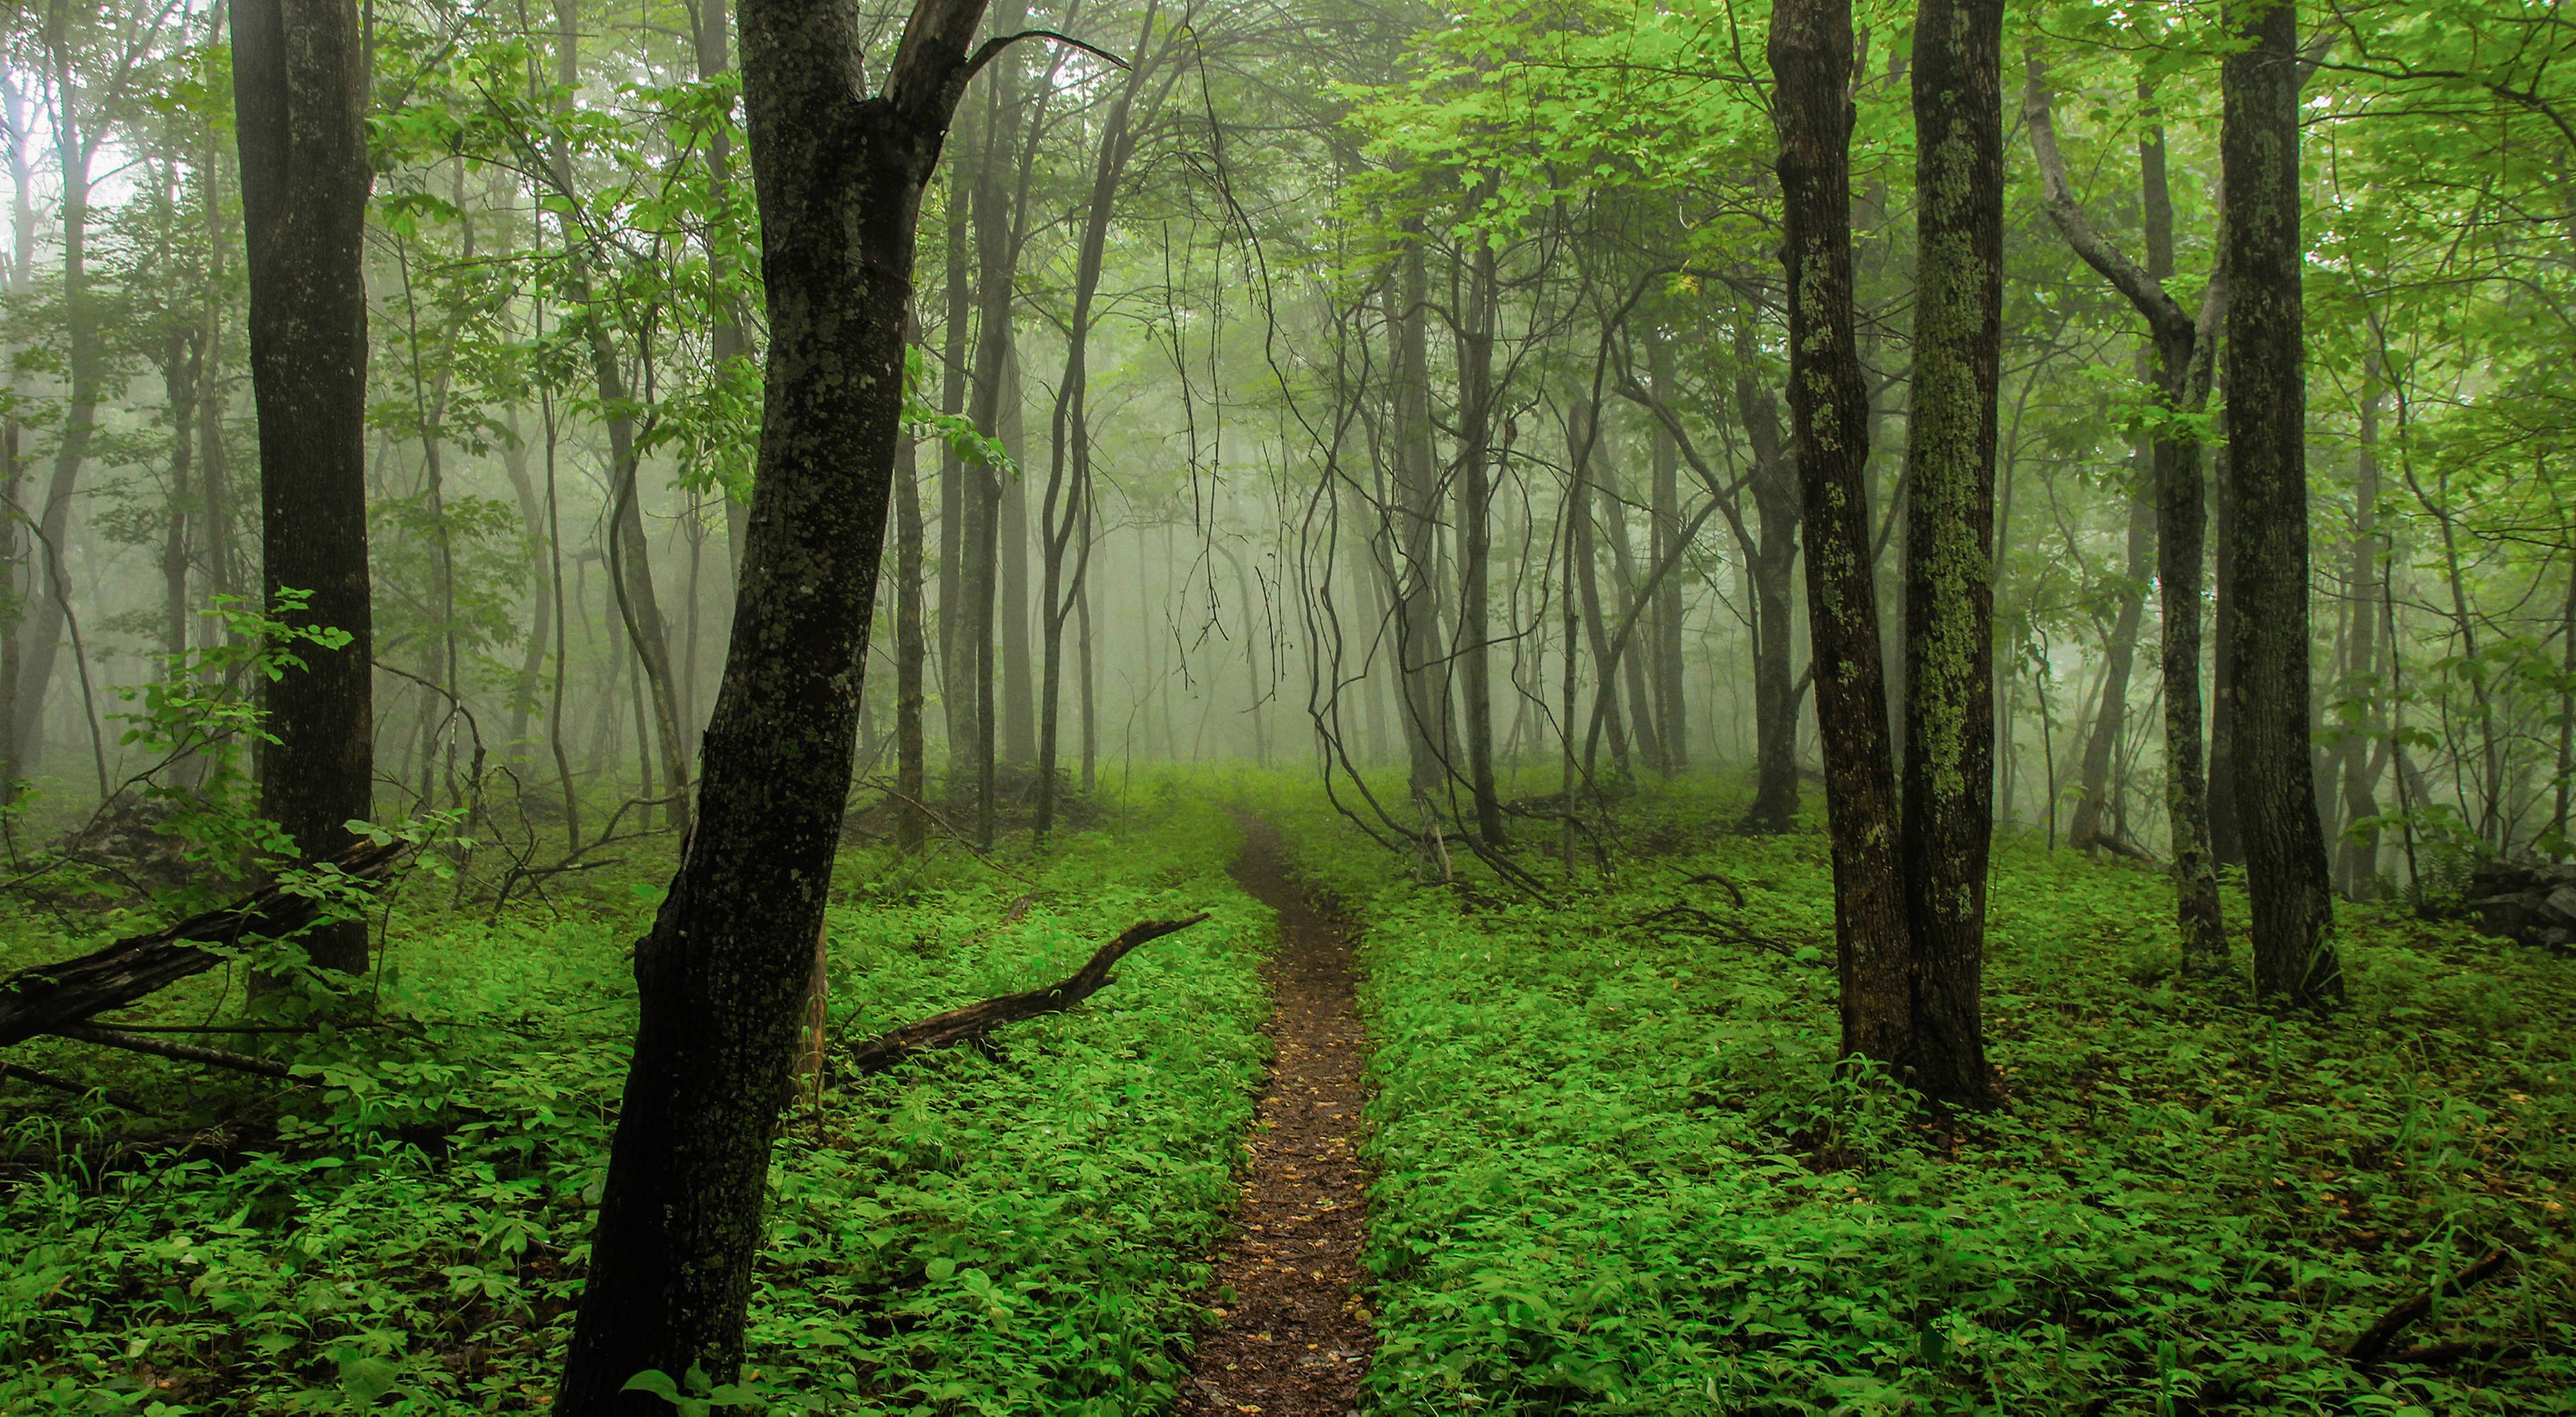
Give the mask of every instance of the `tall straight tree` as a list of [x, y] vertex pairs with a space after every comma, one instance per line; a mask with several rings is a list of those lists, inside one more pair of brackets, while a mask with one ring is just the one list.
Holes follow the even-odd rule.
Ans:
[[2309, 557], [2306, 484], [2299, 107], [2301, 76], [2294, 6], [2287, 0], [2239, 0], [2228, 9], [2229, 26], [2246, 46], [2223, 63], [2221, 161], [2227, 204], [2222, 236], [2229, 281], [2226, 353], [2228, 476], [2222, 489], [2233, 582], [2226, 611], [2231, 620], [2222, 692], [2233, 696], [2233, 767], [2244, 842], [2257, 994], [2287, 1004], [2323, 1003], [2340, 997], [2342, 986], [2333, 933], [2331, 885], [2311, 770]]
[[1905, 622], [1907, 727], [1902, 781], [1905, 871], [1914, 950], [1912, 1067], [1917, 1085], [1935, 1099], [1972, 1105], [1990, 1101], [1994, 1087], [1982, 1043], [1981, 977], [1993, 777], [1992, 542], [2001, 332], [2003, 189], [2000, 57], [2003, 0], [1924, 0], [1918, 11], [1912, 80], [1916, 141], [1917, 268], [1913, 378], [1909, 420]]
[[1865, 477], [1870, 409], [1854, 328], [1849, 157], [1853, 36], [1849, 0], [1780, 0], [1767, 44], [1785, 221], [1783, 256], [1787, 276], [1793, 456], [1803, 487], [1812, 646], [1834, 878], [1843, 1052], [1896, 1064], [1911, 1035], [1911, 943], [1898, 853], [1896, 783], [1890, 754]]
[[663, 1399], [624, 1386], [640, 1370], [732, 1376], [740, 1361], [770, 1150], [790, 1069], [852, 766], [865, 655], [902, 419], [903, 356], [919, 206], [961, 91], [1005, 39], [969, 52], [984, 0], [918, 0], [879, 90], [872, 93], [861, 65], [870, 51], [856, 11], [828, 0], [744, 0], [738, 16], [769, 325], [764, 408], [743, 574], [722, 688], [705, 736], [697, 827], [650, 934], [638, 944], [639, 1026], [595, 1232], [592, 1264], [555, 1412], [665, 1413]]
[[1496, 322], [1501, 301], [1494, 241], [1482, 231], [1470, 237], [1465, 308], [1458, 332], [1458, 542], [1460, 593], [1456, 651], [1462, 684], [1462, 739], [1478, 837], [1489, 847], [1500, 850], [1508, 844], [1493, 764], [1491, 666], [1491, 443], [1495, 399], [1493, 367]]
[[1751, 321], [1740, 322], [1735, 339], [1738, 364], [1733, 392], [1752, 461], [1748, 484], [1756, 509], [1755, 535], [1745, 548], [1754, 605], [1753, 686], [1756, 749], [1755, 796], [1744, 817], [1744, 830], [1759, 834], [1785, 833], [1793, 827], [1801, 796], [1795, 742], [1800, 694], [1793, 675], [1793, 585], [1801, 507], [1798, 471], [1781, 439], [1776, 402], [1770, 391], [1757, 385], [1750, 368], [1754, 353]]
[[[231, 34], [249, 295], [248, 335], [260, 454], [265, 588], [273, 616], [286, 589], [310, 594], [299, 622], [346, 632], [341, 647], [301, 646], [305, 667], [266, 686], [269, 728], [277, 740], [261, 757], [261, 808], [309, 859], [336, 852], [352, 839], [345, 823], [373, 816], [372, 635], [364, 459], [368, 310], [361, 258], [371, 177], [364, 125], [367, 57], [355, 0], [233, 0]], [[367, 963], [367, 925], [354, 920], [324, 925], [304, 937], [310, 960], [323, 967], [358, 973]]]

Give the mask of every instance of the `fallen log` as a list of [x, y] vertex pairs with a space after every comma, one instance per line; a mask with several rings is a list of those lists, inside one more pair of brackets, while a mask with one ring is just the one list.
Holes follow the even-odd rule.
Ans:
[[140, 1101], [111, 1089], [87, 1085], [18, 1063], [0, 1060], [0, 1081], [18, 1080], [77, 1096], [85, 1096], [95, 1093], [111, 1105], [126, 1111], [147, 1112], [153, 1110]]
[[293, 1077], [289, 1064], [211, 1047], [99, 1027], [73, 1025], [60, 1029], [60, 1036], [149, 1055], [280, 1079]]
[[[2428, 1315], [2437, 1295], [2454, 1298], [2506, 1269], [2512, 1262], [2512, 1252], [2500, 1247], [2443, 1284], [2420, 1291], [2391, 1309], [2354, 1341], [2347, 1351], [2347, 1358], [2355, 1367], [2369, 1369], [2382, 1361], [2398, 1336]], [[2437, 1345], [2417, 1352], [2421, 1355], [2439, 1353], [2448, 1345]], [[2421, 1356], [2407, 1361], [2423, 1361]]]
[[884, 1071], [916, 1053], [976, 1039], [1005, 1024], [1067, 1010], [1111, 982], [1110, 969], [1135, 948], [1208, 919], [1204, 912], [1183, 919], [1139, 921], [1105, 945], [1075, 974], [1051, 986], [993, 998], [927, 1018], [874, 1037], [853, 1050], [845, 1066], [851, 1075], [862, 1076]]
[[[133, 1003], [174, 983], [223, 964], [225, 956], [203, 946], [232, 946], [247, 937], [282, 938], [312, 922], [321, 903], [270, 884], [228, 906], [184, 919], [153, 933], [126, 938], [87, 955], [27, 969], [0, 980], [0, 1048], [79, 1025], [94, 1014]], [[342, 875], [370, 884], [381, 882], [410, 850], [411, 843], [365, 841], [329, 860]]]

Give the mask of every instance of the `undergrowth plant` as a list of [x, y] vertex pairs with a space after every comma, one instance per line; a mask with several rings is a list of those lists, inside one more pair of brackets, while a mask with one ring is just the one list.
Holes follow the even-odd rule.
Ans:
[[[1363, 1013], [1373, 1038], [1371, 1251], [1382, 1329], [1370, 1390], [1382, 1413], [2547, 1413], [2576, 1406], [2576, 1257], [2565, 1208], [2576, 1180], [2576, 963], [2379, 907], [2343, 909], [2352, 1006], [2325, 1018], [2257, 1013], [2237, 982], [2179, 986], [2168, 882], [2153, 871], [2014, 840], [1996, 853], [1987, 1019], [2009, 1104], [1990, 1115], [1930, 1117], [1884, 1074], [1837, 1064], [1830, 875], [1822, 835], [1735, 836], [1736, 803], [1705, 785], [1655, 789], [1618, 809], [1626, 851], [1543, 902], [1469, 875], [1457, 887], [1417, 885], [1310, 794], [1280, 817], [1308, 878], [1363, 923]], [[2375, 1319], [2501, 1247], [2513, 1267], [2434, 1311], [2396, 1346], [2428, 1357], [2358, 1368], [2343, 1355]]]
[[[580, 1282], [634, 1011], [627, 953], [660, 892], [632, 870], [482, 918], [435, 890], [404, 895], [386, 928], [374, 1013], [285, 1038], [298, 1085], [282, 1088], [53, 1041], [24, 1046], [29, 1063], [140, 1096], [158, 1117], [0, 1101], [0, 1412], [246, 1413], [539, 1411], [550, 1394]], [[1269, 914], [1226, 880], [1235, 829], [1206, 801], [1170, 800], [1037, 857], [983, 861], [947, 845], [911, 861], [871, 848], [848, 853], [829, 914], [830, 1034], [843, 1043], [966, 1001], [1063, 977], [1134, 919], [1209, 909], [1215, 918], [1130, 955], [1114, 984], [1072, 1012], [1017, 1025], [985, 1048], [950, 1051], [791, 1104], [778, 1148], [743, 1391], [774, 1411], [1113, 1415], [1169, 1403], [1252, 1104]], [[239, 987], [221, 970], [155, 997], [140, 1013], [158, 1024], [223, 1021]], [[79, 947], [59, 931], [14, 932], [0, 967], [17, 968]]]

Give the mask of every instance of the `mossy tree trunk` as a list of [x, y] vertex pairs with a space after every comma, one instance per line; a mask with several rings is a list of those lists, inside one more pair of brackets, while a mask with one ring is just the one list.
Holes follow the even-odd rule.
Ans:
[[1906, 722], [1902, 803], [1905, 877], [1914, 948], [1912, 1073], [1927, 1096], [1975, 1106], [1991, 1100], [1994, 1085], [1982, 1042], [1982, 951], [1993, 781], [1992, 542], [2001, 330], [2003, 194], [2000, 68], [2001, 0], [1926, 0], [1919, 8], [1911, 87], [1917, 134], [1917, 284], [1907, 464]]
[[1910, 940], [1898, 863], [1896, 784], [1890, 756], [1865, 477], [1870, 409], [1854, 333], [1849, 156], [1853, 38], [1849, 0], [1783, 0], [1775, 7], [1767, 54], [1776, 83], [1772, 110], [1780, 141], [1777, 168], [1784, 200], [1793, 446], [1805, 507], [1811, 633], [1835, 890], [1842, 1042], [1844, 1053], [1897, 1063], [1910, 1039]]

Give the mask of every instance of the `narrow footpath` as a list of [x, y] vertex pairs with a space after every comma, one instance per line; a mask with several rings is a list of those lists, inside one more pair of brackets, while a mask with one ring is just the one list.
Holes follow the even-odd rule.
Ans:
[[1176, 1410], [1182, 1414], [1261, 1414], [1265, 1417], [1353, 1417], [1373, 1343], [1359, 1258], [1365, 1241], [1365, 1180], [1356, 1152], [1367, 1042], [1356, 1014], [1350, 943], [1340, 928], [1318, 914], [1286, 872], [1281, 840], [1267, 823], [1245, 818], [1246, 850], [1230, 870], [1238, 885], [1279, 912], [1284, 937], [1265, 971], [1276, 1005], [1265, 1029], [1275, 1050], [1258, 1110], [1249, 1171], [1242, 1184], [1239, 1229], [1220, 1247], [1210, 1305], [1212, 1316]]

